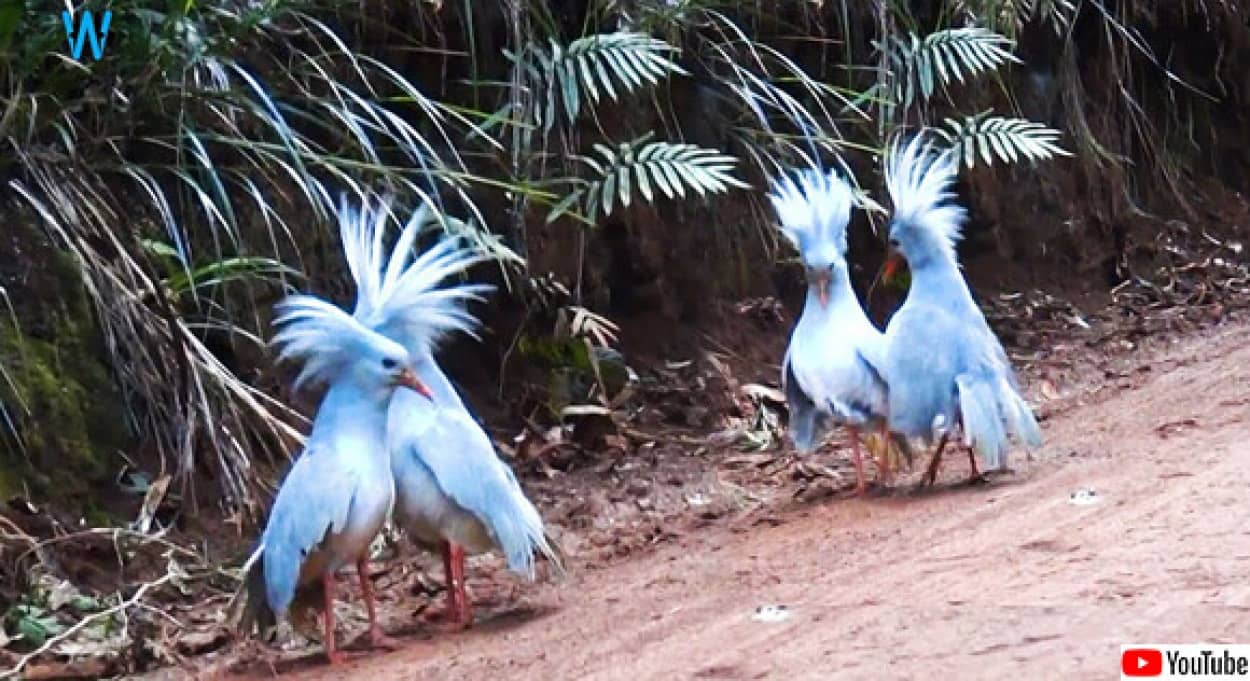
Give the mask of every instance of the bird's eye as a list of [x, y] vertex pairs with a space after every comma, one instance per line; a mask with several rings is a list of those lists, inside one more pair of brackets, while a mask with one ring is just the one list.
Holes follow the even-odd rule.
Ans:
[[393, 370], [398, 367], [398, 361], [392, 358], [384, 358], [382, 361], [382, 365], [384, 369], [389, 370]]
[[890, 239], [889, 244], [893, 247], [898, 248], [899, 246], [899, 241], [896, 239]]

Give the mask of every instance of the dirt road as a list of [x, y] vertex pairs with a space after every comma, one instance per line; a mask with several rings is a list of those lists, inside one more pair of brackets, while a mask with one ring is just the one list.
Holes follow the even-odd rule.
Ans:
[[[915, 495], [906, 489], [863, 499], [832, 499], [759, 521], [759, 517], [690, 532], [656, 550], [602, 570], [580, 571], [563, 584], [531, 588], [513, 613], [459, 634], [409, 636], [402, 650], [377, 656], [358, 652], [342, 670], [301, 663], [291, 674], [302, 679], [534, 679], [744, 679], [1069, 678], [1116, 678], [1120, 644], [1128, 642], [1250, 642], [1250, 329], [1241, 326], [1178, 344], [1134, 374], [1131, 385], [1084, 391], [1044, 423], [1047, 446], [1030, 463], [1016, 455], [1017, 472], [977, 488], [960, 484], [967, 463], [955, 456], [944, 470], [945, 487]], [[786, 605], [788, 619], [757, 622], [755, 609], [767, 605]], [[1095, 504], [1074, 504], [1069, 497], [1083, 487], [1094, 490]], [[246, 679], [268, 676], [253, 667]]]

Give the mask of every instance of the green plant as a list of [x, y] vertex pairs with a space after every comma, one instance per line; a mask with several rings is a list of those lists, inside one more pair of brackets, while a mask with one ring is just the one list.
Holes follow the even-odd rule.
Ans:
[[666, 56], [678, 50], [663, 41], [644, 34], [628, 32], [583, 36], [563, 47], [553, 40], [547, 50], [532, 46], [523, 58], [519, 58], [509, 53], [509, 57], [541, 84], [545, 105], [534, 110], [545, 132], [549, 132], [557, 119], [556, 107], [562, 104], [567, 123], [573, 126], [584, 107], [584, 97], [588, 95], [592, 103], [597, 104], [601, 101], [601, 90], [614, 102], [620, 101], [616, 89], [632, 94], [646, 85], [654, 86], [670, 74], [688, 74], [685, 70]]
[[746, 188], [750, 186], [730, 175], [737, 160], [715, 150], [705, 149], [692, 145], [661, 142], [649, 142], [644, 139], [619, 145], [615, 150], [601, 143], [593, 146], [600, 158], [578, 157], [596, 175], [596, 179], [575, 181], [581, 185], [552, 210], [547, 221], [558, 219], [573, 203], [581, 203], [590, 223], [594, 224], [601, 210], [604, 215], [611, 215], [614, 206], [629, 207], [636, 187], [638, 196], [650, 204], [656, 196], [653, 186], [668, 199], [686, 198], [688, 188], [700, 196], [727, 192], [731, 188]]
[[[1022, 63], [1012, 52], [1014, 40], [988, 29], [976, 26], [940, 29], [922, 37], [913, 32], [889, 36], [883, 41], [873, 42], [886, 64], [876, 88], [886, 94], [880, 105], [881, 116], [880, 127], [887, 136], [903, 125], [909, 110], [918, 106], [923, 116], [935, 94], [951, 86], [994, 72], [1005, 65]], [[1057, 144], [1062, 133], [1043, 124], [1019, 118], [1005, 118], [986, 111], [959, 119], [945, 117], [946, 129], [933, 129], [968, 166], [972, 167], [979, 159], [989, 166], [996, 156], [1000, 161], [1013, 163], [1023, 159], [1034, 161], [1070, 155]]]
[[1032, 161], [1046, 160], [1058, 156], [1072, 155], [1058, 146], [1059, 132], [1041, 124], [1023, 119], [994, 116], [987, 111], [961, 120], [945, 119], [946, 129], [936, 128], [935, 132], [946, 141], [953, 153], [971, 169], [978, 158], [987, 165], [991, 165], [996, 157], [1003, 162], [1018, 163], [1022, 158]]
[[[476, 220], [456, 224], [467, 231], [484, 222], [469, 192], [479, 177], [470, 172], [452, 140], [477, 129], [461, 109], [442, 105], [391, 66], [359, 46], [351, 31], [371, 28], [370, 18], [344, 3], [309, 0], [156, 3], [124, 0], [109, 5], [116, 18], [102, 60], [84, 65], [58, 55], [66, 38], [59, 14], [29, 10], [0, 14], [0, 35], [22, 33], [0, 57], [0, 134], [13, 152], [0, 159], [0, 175], [10, 196], [5, 206], [24, 206], [21, 217], [33, 215], [79, 268], [136, 430], [155, 444], [184, 480], [199, 467], [215, 469], [227, 502], [259, 509], [253, 463], [258, 454], [285, 452], [300, 418], [279, 400], [230, 371], [209, 343], [261, 345], [265, 310], [256, 306], [320, 238], [317, 228], [333, 215], [341, 189], [360, 197], [380, 189], [442, 206], [452, 200]], [[245, 295], [227, 295], [224, 281], [239, 283]]]
[[890, 103], [906, 109], [918, 100], [928, 101], [940, 86], [965, 82], [965, 73], [970, 77], [990, 72], [1007, 63], [1021, 63], [1010, 51], [1014, 45], [1009, 38], [980, 27], [940, 29], [922, 38], [914, 33], [888, 36], [884, 42], [876, 43], [877, 48], [886, 54], [891, 68], [888, 72]]

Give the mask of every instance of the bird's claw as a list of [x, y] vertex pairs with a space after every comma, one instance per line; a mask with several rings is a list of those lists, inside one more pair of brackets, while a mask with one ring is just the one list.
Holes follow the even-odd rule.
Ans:
[[393, 651], [399, 648], [400, 644], [397, 640], [386, 635], [379, 630], [370, 631], [369, 641], [372, 649], [379, 650]]
[[445, 632], [456, 632], [466, 630], [472, 626], [472, 613], [463, 613], [451, 608], [444, 610], [429, 612], [420, 615], [423, 621]]
[[331, 666], [336, 666], [344, 664], [347, 660], [347, 658], [345, 654], [339, 651], [332, 651], [334, 652], [326, 651], [328, 662]]

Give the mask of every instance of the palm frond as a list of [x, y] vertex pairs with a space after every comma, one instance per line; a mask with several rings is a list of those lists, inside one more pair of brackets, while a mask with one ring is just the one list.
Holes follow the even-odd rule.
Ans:
[[556, 106], [561, 103], [568, 123], [573, 124], [585, 106], [584, 98], [588, 97], [592, 104], [598, 104], [605, 96], [615, 102], [621, 93], [631, 93], [649, 85], [654, 85], [672, 73], [687, 75], [686, 71], [668, 56], [679, 51], [673, 45], [645, 34], [629, 32], [615, 32], [582, 37], [563, 47], [552, 40], [549, 50], [531, 48], [527, 66], [537, 73], [546, 89], [545, 107], [536, 108], [535, 112], [545, 130], [549, 131], [557, 119]]
[[682, 143], [650, 142], [645, 138], [618, 145], [616, 149], [600, 144], [593, 145], [598, 157], [578, 157], [597, 177], [566, 197], [549, 213], [548, 222], [557, 219], [576, 203], [581, 202], [590, 221], [595, 221], [600, 211], [609, 216], [616, 206], [628, 207], [636, 194], [647, 203], [653, 202], [659, 193], [670, 199], [687, 197], [687, 189], [700, 196], [725, 193], [732, 188], [746, 189], [750, 186], [731, 175], [738, 160], [717, 150]]
[[1022, 63], [1011, 53], [1014, 43], [1010, 38], [981, 27], [966, 27], [939, 30], [922, 38], [913, 32], [903, 36], [893, 35], [882, 43], [875, 43], [878, 49], [886, 54], [889, 62], [893, 102], [906, 109], [918, 99], [929, 100], [939, 85], [946, 86], [954, 82], [963, 83], [966, 78], [994, 70], [1006, 63]]
[[957, 159], [962, 159], [965, 165], [971, 169], [979, 159], [987, 165], [992, 165], [995, 158], [1012, 164], [1021, 160], [1036, 161], [1072, 155], [1058, 145], [1061, 132], [1039, 123], [1024, 119], [995, 116], [985, 112], [959, 120], [945, 118], [945, 128], [935, 128], [934, 132], [946, 141]]

